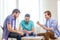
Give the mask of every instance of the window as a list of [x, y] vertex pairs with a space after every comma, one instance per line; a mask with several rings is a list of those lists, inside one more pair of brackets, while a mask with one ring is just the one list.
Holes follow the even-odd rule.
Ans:
[[36, 32], [42, 32], [42, 29], [40, 27], [36, 27], [39, 26], [35, 24], [37, 23], [35, 22], [40, 21], [40, 23], [43, 23], [44, 19], [43, 10], [43, 4], [42, 6], [43, 3], [42, 2], [44, 1], [40, 0], [19, 0], [18, 4], [19, 2], [19, 8], [21, 12], [20, 16], [19, 17], [19, 22], [20, 20], [19, 24], [21, 21], [22, 20], [23, 20], [26, 13], [27, 15], [27, 13], [31, 15], [31, 20], [33, 20], [35, 26], [34, 26], [36, 29], [35, 28]]
[[39, 19], [39, 0], [19, 0], [19, 8], [21, 11], [20, 18], [19, 16], [19, 21], [23, 20], [25, 15], [26, 14], [30, 14], [31, 16], [31, 20], [33, 20], [35, 24]]
[[[0, 25], [4, 26], [3, 25], [3, 23], [6, 17], [11, 14], [12, 10], [16, 8], [16, 0], [0, 0]], [[1, 28], [0, 29], [0, 37], [2, 37], [3, 32]]]
[[1, 5], [0, 9], [1, 7], [0, 11], [1, 9], [0, 15], [0, 20], [1, 18], [0, 23], [2, 26], [3, 24], [3, 23], [6, 17], [12, 13], [12, 10], [16, 8], [16, 0], [0, 0], [0, 5]]
[[60, 29], [60, 0], [58, 2], [58, 21], [59, 31]]

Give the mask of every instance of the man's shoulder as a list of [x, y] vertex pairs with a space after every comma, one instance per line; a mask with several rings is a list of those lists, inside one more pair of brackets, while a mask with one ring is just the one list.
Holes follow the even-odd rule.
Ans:
[[12, 19], [12, 15], [9, 15], [9, 17], [8, 15], [6, 19]]
[[52, 21], [57, 21], [53, 18], [49, 19]]
[[51, 22], [56, 22], [57, 24], [57, 20], [53, 18], [51, 18]]

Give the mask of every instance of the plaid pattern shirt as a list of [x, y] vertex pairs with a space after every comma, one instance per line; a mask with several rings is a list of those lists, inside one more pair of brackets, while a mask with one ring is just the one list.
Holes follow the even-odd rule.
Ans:
[[[49, 28], [51, 28], [54, 30], [50, 30], [54, 32], [54, 36], [56, 37], [60, 37], [60, 31], [58, 29], [58, 25], [57, 21], [51, 18], [48, 20], [46, 20], [46, 22], [45, 26]], [[48, 31], [48, 30], [47, 29], [47, 31]]]

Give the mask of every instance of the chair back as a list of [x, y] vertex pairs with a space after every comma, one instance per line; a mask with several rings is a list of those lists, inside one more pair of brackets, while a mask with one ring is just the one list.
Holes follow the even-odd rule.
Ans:
[[1, 26], [0, 26], [3, 31], [5, 29]]

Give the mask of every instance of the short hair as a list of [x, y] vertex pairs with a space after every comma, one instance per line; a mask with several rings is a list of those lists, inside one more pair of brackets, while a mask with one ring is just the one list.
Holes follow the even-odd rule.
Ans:
[[52, 12], [48, 11], [43, 12], [48, 14], [47, 15], [51, 17], [51, 13]]
[[12, 13], [12, 14], [17, 13], [21, 13], [18, 9], [14, 9]]
[[25, 17], [30, 17], [30, 14], [26, 14]]

